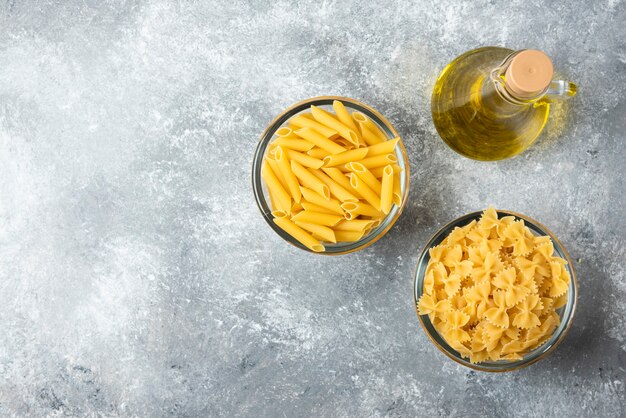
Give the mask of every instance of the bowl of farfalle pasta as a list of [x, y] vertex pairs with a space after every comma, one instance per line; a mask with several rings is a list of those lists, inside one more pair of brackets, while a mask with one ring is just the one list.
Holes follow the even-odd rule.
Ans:
[[547, 228], [527, 216], [490, 207], [484, 211], [471, 213], [454, 220], [439, 230], [426, 245], [419, 259], [415, 279], [414, 293], [416, 308], [420, 322], [432, 342], [446, 355], [462, 365], [479, 370], [496, 372], [516, 370], [542, 359], [560, 343], [570, 327], [576, 307], [577, 289], [576, 279], [569, 256], [559, 241]]
[[407, 155], [401, 139], [389, 121], [374, 109], [358, 101], [343, 97], [326, 96], [309, 99], [291, 106], [274, 119], [262, 135], [253, 160], [252, 185], [258, 206], [268, 224], [279, 236], [300, 249], [315, 253], [333, 255], [348, 253], [367, 247], [382, 237], [393, 225], [398, 218], [406, 202], [409, 188], [409, 167]]

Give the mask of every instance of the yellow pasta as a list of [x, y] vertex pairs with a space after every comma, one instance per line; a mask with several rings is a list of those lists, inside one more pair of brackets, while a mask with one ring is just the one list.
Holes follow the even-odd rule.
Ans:
[[359, 135], [358, 127], [356, 125], [353, 119], [343, 104], [343, 103], [337, 100], [333, 100], [333, 108], [335, 112], [337, 117], [341, 123], [349, 128]]
[[381, 193], [381, 182], [365, 167], [359, 162], [352, 162], [347, 164], [346, 163], [346, 168], [354, 173], [370, 188], [377, 194], [380, 195]]
[[387, 141], [387, 137], [374, 122], [361, 112], [355, 112], [351, 115], [357, 124], [365, 127], [376, 136], [379, 140], [379, 142], [383, 141]]
[[[359, 241], [380, 225], [391, 211], [392, 204], [402, 205], [401, 187], [399, 181], [402, 170], [396, 163], [395, 151], [400, 139], [395, 138], [388, 141], [378, 127], [366, 116], [357, 112], [350, 114], [341, 101], [334, 101], [333, 106], [335, 113], [313, 106], [309, 114], [301, 114], [288, 120], [285, 125], [276, 130], [274, 139], [269, 143], [262, 165], [261, 176], [266, 186], [273, 219], [277, 226], [313, 252], [326, 251], [325, 245]], [[555, 294], [560, 293], [561, 284], [546, 290]], [[514, 239], [518, 230], [512, 229], [506, 232]], [[516, 317], [517, 324], [530, 315]], [[556, 271], [560, 268], [555, 264], [546, 268]], [[391, 204], [387, 200], [391, 186]], [[482, 312], [494, 306], [482, 306]], [[456, 284], [449, 281], [448, 290]], [[554, 299], [553, 306], [562, 301]], [[386, 199], [382, 203], [381, 194]]]
[[380, 200], [378, 195], [370, 188], [355, 174], [351, 172], [350, 177], [350, 184], [355, 191], [360, 195], [371, 205], [376, 209], [380, 210]]
[[323, 160], [321, 160], [299, 152], [287, 149], [286, 151], [287, 157], [291, 160], [296, 161], [302, 165], [308, 167], [312, 168], [317, 169], [321, 168], [323, 164]]
[[308, 127], [303, 127], [294, 132], [302, 138], [329, 152], [329, 153], [336, 154], [346, 151], [346, 148], [339, 145], [321, 134], [315, 130]]
[[281, 211], [287, 213], [290, 211], [291, 205], [291, 197], [285, 190], [276, 176], [276, 175], [265, 159], [262, 166], [261, 175], [271, 195], [273, 195], [276, 202], [276, 208]]
[[289, 162], [283, 151], [282, 147], [276, 147], [275, 160], [278, 168], [283, 178], [288, 190], [296, 203], [299, 203], [301, 199], [301, 193], [299, 184], [297, 179], [292, 170]]
[[322, 207], [334, 212], [339, 215], [343, 216], [343, 211], [338, 200], [334, 199], [326, 199], [317, 193], [312, 190], [307, 188], [301, 187], [301, 192], [303, 196], [306, 201]]
[[324, 167], [332, 167], [364, 159], [368, 153], [368, 148], [359, 148], [351, 150], [338, 154], [332, 154], [327, 156], [323, 158]]
[[325, 251], [325, 247], [321, 243], [320, 241], [316, 239], [310, 234], [285, 217], [275, 217], [274, 222], [282, 229], [304, 245], [308, 248], [315, 252], [321, 252]]
[[359, 145], [359, 139], [356, 133], [347, 126], [342, 123], [337, 119], [331, 115], [331, 114], [320, 108], [315, 106], [311, 106], [311, 111], [314, 118], [320, 123], [338, 132], [341, 137], [355, 145]]
[[323, 149], [318, 147], [314, 147], [314, 148], [307, 150], [307, 155], [309, 155], [312, 157], [322, 160], [327, 156], [330, 155], [329, 152]]
[[309, 171], [297, 162], [292, 160], [291, 163], [291, 168], [294, 174], [300, 181], [302, 185], [313, 190], [326, 199], [330, 199], [330, 192], [328, 187], [320, 180], [316, 177]]
[[380, 191], [381, 206], [381, 210], [385, 215], [389, 213], [392, 206], [394, 174], [391, 165], [384, 166], [384, 173], [382, 177], [381, 192]]
[[[271, 147], [280, 146], [284, 148], [287, 148], [302, 152], [310, 152], [315, 145], [305, 140], [300, 139], [288, 138], [278, 138], [270, 144]], [[327, 152], [324, 156], [328, 155]]]
[[326, 226], [334, 226], [344, 219], [342, 216], [334, 215], [329, 214], [320, 212], [313, 212], [305, 210], [300, 212], [291, 218], [294, 221], [313, 223]]
[[300, 222], [296, 221], [295, 224], [305, 230], [311, 233], [315, 236], [317, 236], [324, 240], [332, 243], [336, 243], [335, 232], [329, 227], [312, 223], [304, 222]]
[[448, 344], [473, 363], [489, 360], [519, 360], [530, 351], [542, 345], [552, 334], [560, 322], [556, 300], [567, 296], [570, 277], [565, 267], [567, 261], [554, 256], [552, 243], [549, 237], [534, 237], [522, 220], [517, 221], [511, 217], [498, 218], [496, 210], [491, 207], [484, 211], [479, 222], [473, 221], [466, 226], [454, 229], [441, 244], [428, 250], [430, 257], [423, 283], [423, 293], [418, 302], [419, 315], [429, 315], [434, 326]]
[[370, 146], [366, 148], [368, 151], [366, 155], [370, 157], [383, 154], [389, 154], [394, 152], [396, 146], [400, 139], [401, 138], [396, 138], [391, 140], [379, 143], [375, 145]]
[[289, 119], [289, 123], [294, 126], [300, 128], [310, 128], [315, 130], [325, 138], [335, 139], [339, 136], [338, 132], [328, 127], [321, 124], [315, 120], [304, 115], [298, 115]]
[[[327, 185], [331, 194], [336, 197], [339, 201], [344, 202], [351, 202], [360, 200], [355, 195], [339, 184], [322, 171], [318, 170], [310, 170], [312, 174], [322, 181], [323, 183]], [[350, 187], [348, 181], [348, 189]]]

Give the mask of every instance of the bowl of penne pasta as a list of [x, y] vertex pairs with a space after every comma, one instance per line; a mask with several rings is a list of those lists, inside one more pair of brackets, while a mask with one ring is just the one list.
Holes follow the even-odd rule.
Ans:
[[409, 187], [409, 166], [407, 154], [401, 139], [389, 121], [374, 109], [356, 100], [343, 97], [325, 96], [308, 99], [291, 106], [274, 119], [263, 133], [257, 147], [253, 161], [252, 184], [257, 204], [263, 216], [272, 229], [285, 240], [303, 250], [320, 254], [335, 255], [353, 252], [371, 245], [389, 231], [400, 215], [407, 199]]
[[544, 226], [527, 216], [490, 207], [484, 211], [471, 213], [458, 218], [441, 228], [426, 245], [418, 261], [414, 290], [415, 304], [419, 320], [429, 339], [445, 354], [458, 363], [477, 370], [493, 372], [513, 371], [531, 364], [545, 357], [562, 342], [572, 323], [577, 301], [577, 282], [570, 258], [560, 241]]

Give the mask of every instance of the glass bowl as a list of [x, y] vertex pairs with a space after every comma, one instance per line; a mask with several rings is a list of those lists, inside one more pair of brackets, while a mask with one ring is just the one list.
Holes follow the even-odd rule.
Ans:
[[458, 363], [476, 370], [491, 372], [498, 372], [513, 371], [527, 366], [547, 356], [563, 340], [571, 325], [576, 307], [577, 295], [577, 282], [570, 257], [558, 239], [544, 226], [538, 222], [526, 216], [516, 213], [497, 209], [498, 217], [507, 216], [513, 216], [518, 220], [522, 219], [533, 234], [537, 236], [549, 236], [553, 242], [555, 255], [564, 259], [568, 262], [566, 268], [571, 277], [568, 293], [568, 299], [566, 305], [556, 310], [561, 318], [561, 322], [554, 332], [551, 338], [541, 346], [525, 354], [521, 360], [514, 360], [486, 361], [473, 365], [469, 360], [464, 358], [446, 342], [433, 326], [428, 315], [420, 315], [417, 311], [417, 302], [422, 294], [425, 272], [430, 258], [429, 249], [440, 244], [455, 227], [465, 226], [473, 220], [478, 221], [483, 212], [476, 212], [464, 215], [452, 221], [437, 231], [424, 248], [419, 258], [414, 283], [414, 302], [419, 321], [430, 340], [446, 355]]
[[[269, 144], [275, 137], [275, 133], [280, 127], [285, 126], [289, 119], [298, 114], [309, 111], [311, 104], [332, 112], [332, 104], [334, 100], [341, 101], [348, 110], [361, 112], [371, 119], [389, 139], [400, 137], [389, 121], [374, 109], [356, 100], [344, 97], [332, 96], [322, 96], [305, 100], [295, 104], [284, 111], [273, 120], [262, 134], [254, 155], [252, 171], [252, 185], [256, 201], [261, 213], [268, 224], [278, 235], [291, 244], [305, 251], [313, 252], [281, 229], [274, 223], [269, 204], [269, 196], [266, 188], [261, 178], [261, 166]], [[324, 243], [325, 251], [314, 254], [335, 255], [350, 253], [368, 247], [378, 240], [389, 231], [400, 215], [406, 203], [409, 189], [409, 164], [407, 154], [401, 139], [396, 146], [395, 153], [398, 159], [397, 163], [403, 170], [400, 176], [402, 199], [400, 207], [394, 205], [389, 213], [379, 225], [359, 240], [354, 242]]]

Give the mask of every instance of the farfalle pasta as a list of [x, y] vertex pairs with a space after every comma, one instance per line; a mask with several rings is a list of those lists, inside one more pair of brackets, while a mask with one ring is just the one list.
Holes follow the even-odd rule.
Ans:
[[566, 267], [567, 261], [554, 255], [553, 243], [548, 236], [534, 236], [521, 220], [509, 215], [499, 218], [495, 209], [490, 206], [482, 215], [479, 221], [475, 220], [463, 227], [456, 227], [441, 244], [429, 250], [430, 260], [427, 266], [423, 282], [423, 292], [418, 301], [418, 311], [420, 315], [428, 315], [435, 328], [451, 347], [473, 363], [503, 360], [519, 360], [528, 352], [543, 344], [560, 324], [560, 317], [556, 310], [565, 305], [571, 278]]

